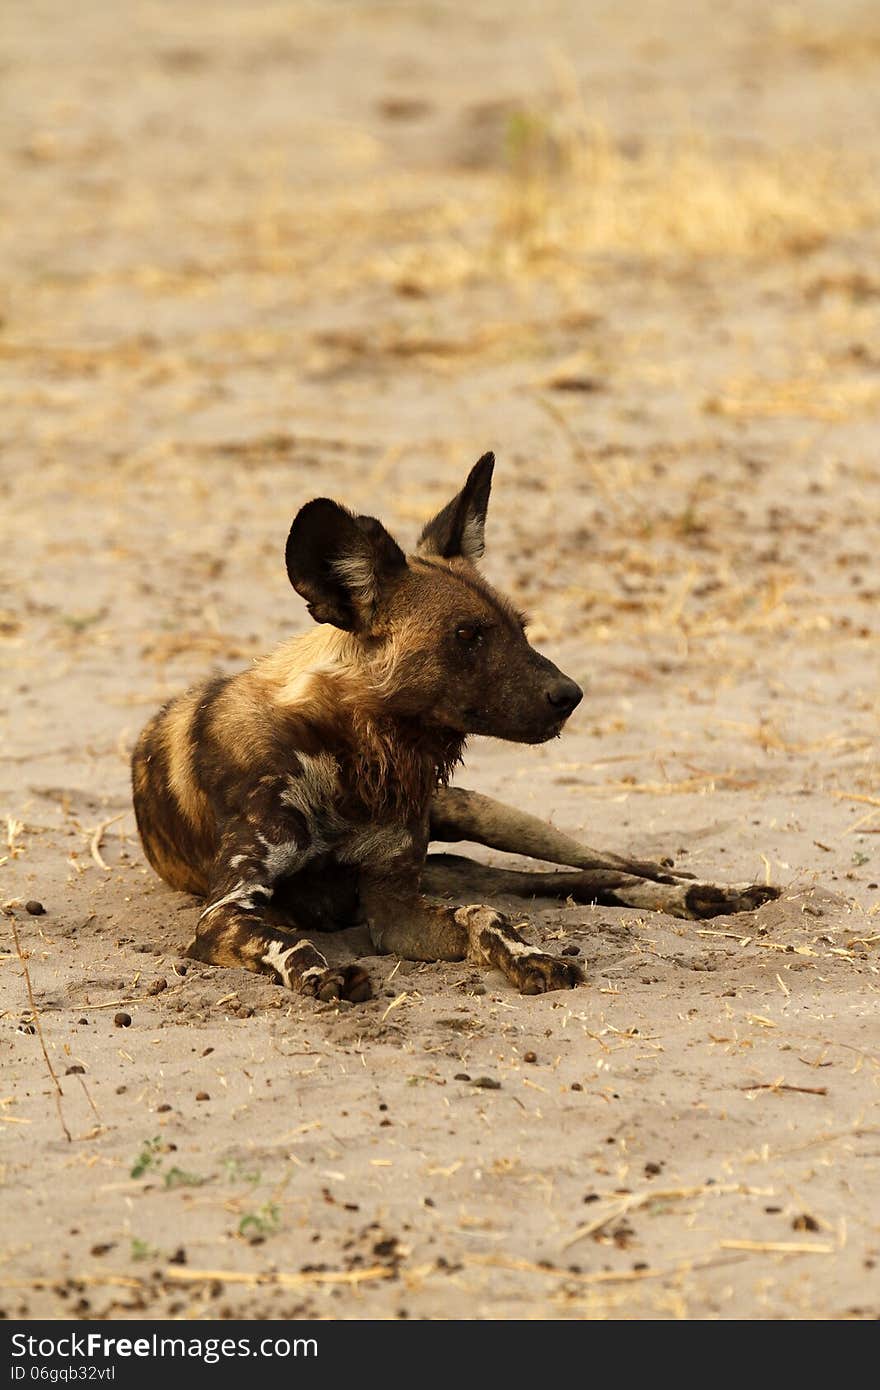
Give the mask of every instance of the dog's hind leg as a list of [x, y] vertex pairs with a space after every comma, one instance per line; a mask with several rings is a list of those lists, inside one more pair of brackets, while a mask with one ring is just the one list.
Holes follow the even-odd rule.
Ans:
[[542, 898], [570, 899], [577, 903], [630, 907], [663, 912], [680, 918], [697, 919], [752, 910], [779, 894], [776, 889], [758, 885], [745, 887], [723, 887], [695, 882], [662, 882], [604, 869], [589, 869], [572, 872], [529, 872], [482, 865], [461, 855], [429, 854], [421, 880], [423, 889], [428, 894], [465, 897], [505, 894], [529, 899]]
[[[553, 896], [570, 896], [580, 902], [599, 902], [662, 911], [684, 918], [701, 918], [750, 911], [779, 896], [779, 889], [769, 885], [716, 885], [696, 881], [693, 876], [660, 864], [630, 859], [592, 849], [528, 813], [507, 806], [482, 794], [455, 787], [437, 790], [430, 809], [430, 839], [451, 842], [467, 839], [496, 849], [578, 869], [579, 875], [552, 875], [547, 878], [567, 880], [565, 893], [541, 889]], [[527, 895], [534, 896], [534, 888], [526, 882]], [[499, 891], [518, 892], [514, 887]], [[528, 881], [540, 876], [526, 875]]]
[[434, 795], [430, 810], [430, 839], [448, 842], [471, 841], [504, 851], [584, 870], [610, 870], [667, 883], [693, 877], [674, 870], [667, 864], [629, 859], [586, 846], [535, 816], [504, 804], [482, 794], [461, 788], [440, 788]]

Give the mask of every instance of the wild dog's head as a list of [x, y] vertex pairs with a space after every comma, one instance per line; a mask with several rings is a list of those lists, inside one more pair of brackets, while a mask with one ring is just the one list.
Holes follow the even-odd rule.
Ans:
[[355, 515], [331, 500], [319, 498], [303, 507], [294, 520], [287, 542], [286, 557], [289, 579], [317, 622], [330, 624], [353, 634], [369, 668], [382, 672], [381, 693], [390, 713], [462, 735], [481, 734], [527, 743], [543, 742], [558, 733], [583, 696], [580, 687], [529, 645], [522, 617], [508, 600], [491, 587], [475, 566], [484, 549], [484, 530], [495, 456], [488, 452], [476, 463], [461, 491], [425, 526], [414, 553], [408, 557], [376, 518]]

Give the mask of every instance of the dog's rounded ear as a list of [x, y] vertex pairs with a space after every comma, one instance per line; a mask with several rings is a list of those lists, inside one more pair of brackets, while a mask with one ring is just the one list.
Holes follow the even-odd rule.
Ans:
[[331, 624], [347, 631], [363, 631], [369, 629], [383, 583], [406, 563], [404, 553], [377, 519], [355, 515], [330, 499], [318, 498], [306, 504], [295, 517], [286, 543], [286, 566], [291, 585], [306, 601], [310, 613], [317, 622]]
[[423, 529], [417, 545], [417, 553], [439, 556], [448, 559], [460, 557], [472, 562], [478, 560], [484, 552], [484, 531], [495, 458], [493, 453], [489, 452], [481, 457], [472, 469], [462, 490]]

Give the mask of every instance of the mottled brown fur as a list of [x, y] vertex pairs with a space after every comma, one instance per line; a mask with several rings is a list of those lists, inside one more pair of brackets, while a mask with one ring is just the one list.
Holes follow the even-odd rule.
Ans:
[[[207, 899], [190, 952], [201, 959], [270, 973], [284, 985], [328, 997], [366, 998], [370, 982], [358, 966], [335, 972], [301, 932], [339, 927], [365, 914], [376, 948], [417, 959], [463, 959], [501, 968], [524, 992], [572, 986], [581, 978], [578, 967], [529, 947], [507, 921], [488, 907], [451, 909], [420, 896], [428, 840], [472, 838], [580, 869], [576, 886], [571, 875], [542, 875], [548, 892], [561, 891], [561, 880], [586, 900], [631, 901], [689, 914], [715, 900], [662, 867], [598, 854], [528, 817], [468, 792], [444, 790], [471, 733], [537, 743], [557, 734], [582, 695], [577, 686], [527, 643], [522, 616], [478, 572], [493, 460], [488, 454], [473, 469], [463, 489], [423, 531], [416, 553], [407, 557], [380, 523], [318, 498], [296, 516], [287, 543], [288, 574], [320, 626], [282, 645], [244, 673], [208, 679], [168, 704], [143, 730], [133, 757], [133, 800], [148, 861], [171, 886]], [[729, 890], [711, 890], [727, 904], [756, 905]], [[534, 874], [522, 889], [534, 893]]]

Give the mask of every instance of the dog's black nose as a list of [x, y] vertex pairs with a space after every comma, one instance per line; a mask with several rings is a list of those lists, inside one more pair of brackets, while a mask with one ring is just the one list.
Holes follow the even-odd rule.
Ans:
[[583, 699], [583, 691], [575, 682], [566, 677], [559, 677], [547, 691], [547, 699], [560, 716], [567, 718]]

